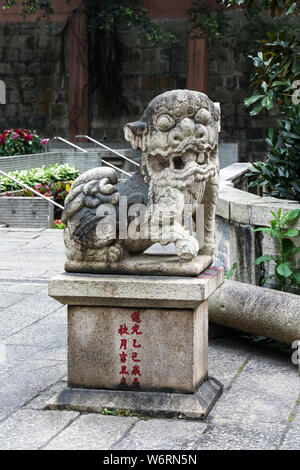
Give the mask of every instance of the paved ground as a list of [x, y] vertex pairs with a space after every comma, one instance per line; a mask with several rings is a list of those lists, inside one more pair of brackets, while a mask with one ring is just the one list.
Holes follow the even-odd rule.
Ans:
[[84, 414], [68, 411], [51, 411], [43, 409], [48, 398], [65, 385], [66, 375], [66, 308], [47, 296], [47, 278], [63, 271], [64, 251], [61, 231], [51, 230], [26, 230], [0, 229], [0, 394], [0, 449], [180, 449], [300, 449], [300, 391], [297, 367], [291, 363], [291, 357], [275, 349], [250, 342], [229, 331], [218, 328], [212, 329], [210, 335], [215, 339], [209, 343], [210, 374], [224, 383], [224, 393], [206, 421], [192, 421], [110, 416], [98, 414]]

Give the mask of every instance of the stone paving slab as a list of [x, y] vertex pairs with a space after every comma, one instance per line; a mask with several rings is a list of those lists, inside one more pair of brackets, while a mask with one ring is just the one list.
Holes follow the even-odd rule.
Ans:
[[10, 269], [1, 269], [0, 267], [0, 280], [7, 280], [14, 281], [18, 280], [21, 276], [25, 279], [29, 280], [33, 280], [33, 279], [37, 281], [42, 278], [47, 279], [49, 278], [46, 275], [47, 271], [43, 268], [37, 270], [35, 269]]
[[47, 408], [47, 405], [49, 401], [50, 400], [67, 386], [67, 380], [59, 380], [48, 387], [39, 394], [35, 396], [24, 405], [24, 408], [34, 409], [39, 410], [43, 410]]
[[18, 229], [20, 228], [6, 227], [8, 228], [1, 229], [0, 232], [1, 236], [6, 233], [14, 232], [18, 234], [21, 234], [22, 237], [22, 233], [26, 233], [33, 232], [35, 233], [48, 231], [48, 229], [38, 228], [26, 228]]
[[0, 364], [0, 410], [6, 411], [7, 409], [12, 410], [18, 409], [35, 396], [55, 382], [62, 379], [66, 372], [66, 362], [59, 362], [43, 360], [38, 360], [34, 361], [24, 361], [17, 363]]
[[55, 343], [51, 346], [45, 347], [42, 345], [28, 345], [10, 344], [9, 339], [5, 341], [4, 340], [6, 359], [9, 363], [15, 363], [33, 360], [44, 361], [66, 362], [66, 346], [56, 346]]
[[[14, 271], [19, 271], [21, 275], [28, 273], [33, 273], [43, 272], [47, 271], [50, 267], [55, 266], [60, 267], [62, 263], [58, 262], [62, 260], [57, 259], [50, 253], [48, 257], [42, 255], [37, 259], [35, 258], [34, 253], [27, 253], [25, 257], [23, 252], [19, 254], [19, 260], [14, 262], [11, 261], [8, 256], [6, 260], [1, 255], [1, 270]], [[34, 277], [38, 278], [37, 273]], [[44, 265], [47, 261], [47, 266]], [[48, 259], [51, 258], [51, 260]]]
[[200, 438], [194, 449], [199, 450], [274, 450], [278, 448], [280, 442], [281, 436], [285, 431], [286, 426], [275, 424], [271, 425], [251, 426], [242, 427], [229, 422], [227, 425], [220, 425], [208, 429], [206, 433]]
[[4, 310], [1, 314], [1, 332], [5, 335], [10, 336], [30, 325], [42, 318], [47, 316], [50, 313], [60, 308], [60, 304], [54, 300], [48, 301], [50, 300], [46, 294], [35, 294], [31, 296], [28, 296], [21, 302], [16, 303]]
[[10, 240], [4, 240], [1, 236], [1, 231], [0, 233], [0, 252], [1, 256], [7, 256], [13, 252], [22, 251], [25, 247], [29, 245], [29, 242], [25, 240], [14, 240], [8, 239]]
[[281, 445], [279, 449], [286, 450], [300, 449], [300, 394], [297, 400], [295, 407], [292, 413], [289, 418], [290, 425]]
[[24, 297], [25, 296], [21, 294], [11, 293], [0, 292], [0, 308], [5, 307], [9, 307], [17, 303], [23, 299]]
[[0, 228], [1, 232], [0, 234], [1, 238], [1, 239], [8, 240], [6, 239], [14, 240], [18, 240], [22, 239], [29, 240], [37, 238], [40, 236], [41, 230], [39, 231], [34, 230], [32, 231], [25, 231], [6, 229], [5, 230], [1, 229]]
[[250, 355], [250, 348], [245, 344], [237, 343], [227, 338], [212, 340], [209, 344], [208, 371], [215, 371], [213, 376], [223, 384], [224, 389], [228, 388], [231, 384], [233, 379], [240, 369], [248, 359]]
[[99, 414], [89, 414], [81, 416], [44, 447], [45, 450], [107, 450], [109, 449], [126, 434], [130, 431], [137, 421], [138, 418], [130, 417], [107, 416]]
[[67, 322], [66, 308], [62, 306], [37, 321], [31, 324], [22, 330], [10, 336], [7, 342], [10, 344], [33, 345], [41, 345], [42, 349], [65, 346], [66, 347], [67, 336], [66, 332]]
[[25, 249], [18, 250], [18, 260], [14, 262], [10, 260], [12, 253], [1, 254], [1, 268], [19, 269], [23, 264], [23, 269], [25, 270], [27, 266], [23, 263], [26, 263], [30, 260], [30, 268], [34, 268], [41, 267], [46, 261], [47, 263], [46, 270], [49, 266], [48, 262], [49, 263], [57, 268], [64, 264], [63, 262], [61, 254], [53, 251], [48, 251], [46, 247], [41, 253], [38, 258], [39, 259], [35, 258], [35, 249], [28, 251], [23, 250]]
[[0, 294], [9, 292], [10, 293], [23, 294], [24, 296], [42, 292], [48, 292], [47, 281], [43, 283], [22, 282], [18, 283], [16, 282], [12, 284], [6, 281], [4, 282], [0, 282]]
[[0, 410], [0, 424], [1, 422], [1, 421], [9, 416], [9, 414], [13, 413], [8, 409], [4, 410]]
[[[48, 401], [66, 386], [66, 332], [67, 320], [66, 309], [47, 296], [47, 279], [62, 272], [64, 260], [64, 249], [61, 230], [9, 230], [10, 235], [5, 236], [7, 229], [0, 229], [0, 344], [2, 353], [5, 345], [5, 357], [0, 355], [0, 448], [91, 449], [149, 449], [289, 449], [300, 450], [300, 425], [299, 378], [296, 366], [292, 364], [290, 356], [243, 340], [228, 329], [212, 328], [213, 341], [209, 342], [209, 373], [224, 384], [224, 392], [206, 420], [200, 421], [157, 419], [142, 420], [97, 414], [80, 414], [68, 411], [52, 411], [45, 409]], [[15, 265], [5, 264], [11, 260]]]
[[0, 425], [0, 450], [23, 450], [38, 449], [46, 445], [48, 441], [61, 431], [76, 418], [80, 414], [73, 412], [63, 412], [57, 413], [50, 411], [24, 410], [20, 410], [4, 421]]
[[137, 450], [145, 450], [149, 449], [154, 450], [188, 450], [193, 448], [196, 442], [206, 429], [208, 425], [204, 422], [198, 422], [182, 420], [150, 419], [152, 420], [140, 420], [128, 434], [128, 435], [117, 444], [111, 447], [112, 449], [119, 450], [124, 450], [128, 449]]
[[273, 357], [268, 356], [266, 357], [254, 358], [249, 360], [242, 372], [238, 374], [233, 385], [224, 396], [223, 395], [212, 411], [211, 418], [214, 423], [224, 424], [224, 419], [227, 423], [230, 416], [230, 422], [240, 425], [254, 426], [258, 423], [287, 423], [289, 415], [293, 407], [300, 388], [300, 379], [295, 373], [293, 369], [293, 365], [286, 361], [280, 362], [280, 367], [276, 368], [272, 362], [276, 362]]

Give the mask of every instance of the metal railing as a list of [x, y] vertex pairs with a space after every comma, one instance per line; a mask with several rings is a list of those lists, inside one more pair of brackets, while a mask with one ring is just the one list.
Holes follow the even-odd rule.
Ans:
[[68, 145], [72, 146], [72, 147], [77, 149], [84, 153], [88, 153], [88, 151], [83, 149], [75, 144], [74, 144], [63, 138], [58, 136], [52, 138], [55, 140], [59, 140]]
[[108, 162], [101, 158], [101, 162], [108, 166], [109, 166], [122, 173], [130, 177], [132, 176], [132, 175], [124, 170], [121, 169], [114, 165], [109, 162]]
[[96, 144], [109, 151], [128, 161], [132, 164], [138, 167], [140, 166], [138, 163], [130, 159], [122, 154], [111, 148], [107, 146], [93, 138], [87, 135], [76, 135], [75, 138], [85, 138]]
[[[45, 196], [24, 183], [15, 178], [4, 171], [0, 170], [0, 174], [4, 176], [20, 186], [28, 190], [39, 197], [45, 200], [49, 203], [63, 210], [65, 208], [50, 198]], [[84, 137], [91, 141], [92, 141], [106, 149], [128, 161], [133, 164], [139, 167], [137, 163], [127, 157], [112, 149], [92, 138], [86, 135], [77, 135], [76, 137]], [[88, 153], [88, 151], [76, 145], [61, 137], [57, 136], [52, 139], [59, 140], [79, 150], [84, 153]], [[131, 177], [131, 174], [102, 159], [101, 158], [101, 162], [126, 175], [127, 176]], [[1, 193], [1, 183], [0, 185], [0, 195]]]
[[[1, 170], [0, 169], [0, 174], [4, 175], [6, 177], [16, 183], [20, 186], [23, 187], [28, 190], [35, 194], [40, 198], [42, 198], [46, 200], [50, 203], [60, 208], [60, 209], [64, 209], [65, 208], [51, 199], [45, 196], [32, 188], [28, 186], [24, 183], [20, 181], [6, 173]], [[0, 194], [1, 192], [1, 184], [0, 186]]]
[[[59, 140], [79, 150], [84, 153], [88, 153], [88, 151], [76, 145], [61, 137], [57, 136], [52, 139], [57, 140]], [[108, 166], [109, 166], [118, 171], [124, 174], [129, 177], [131, 177], [131, 174], [121, 169], [109, 162], [101, 158], [101, 162]], [[107, 149], [114, 153], [116, 153], [123, 158], [130, 161], [131, 162], [138, 166], [139, 166], [137, 163], [118, 153], [108, 147], [104, 146]], [[102, 144], [97, 141], [96, 141], [88, 136], [74, 136], [77, 137], [85, 137], [97, 143], [102, 146], [104, 145]]]

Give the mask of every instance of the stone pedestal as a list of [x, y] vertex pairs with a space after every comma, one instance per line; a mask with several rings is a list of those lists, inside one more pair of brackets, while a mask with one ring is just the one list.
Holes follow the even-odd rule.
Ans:
[[211, 267], [195, 278], [160, 276], [95, 275], [66, 273], [57, 276], [49, 281], [49, 295], [64, 304], [68, 304], [68, 387], [49, 404], [50, 408], [67, 408], [102, 412], [102, 408], [119, 409], [130, 409], [137, 414], [160, 416], [178, 416], [194, 418], [206, 416], [220, 394], [223, 387], [214, 379], [208, 377], [207, 355], [208, 337], [208, 315], [207, 298], [223, 281], [222, 269]]

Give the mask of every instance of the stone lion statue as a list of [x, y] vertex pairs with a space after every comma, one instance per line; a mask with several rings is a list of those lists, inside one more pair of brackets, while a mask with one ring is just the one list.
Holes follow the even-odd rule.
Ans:
[[[133, 148], [142, 152], [140, 167], [128, 180], [118, 181], [117, 172], [109, 167], [101, 167], [90, 170], [79, 176], [74, 182], [66, 199], [62, 219], [65, 224], [64, 239], [67, 251], [66, 270], [78, 272], [106, 272], [106, 268], [134, 255], [142, 253], [153, 244], [158, 242], [164, 245], [174, 243], [178, 259], [183, 263], [190, 262], [199, 255], [213, 256], [214, 248], [214, 223], [218, 184], [219, 165], [218, 160], [218, 137], [220, 117], [219, 105], [212, 102], [204, 93], [188, 90], [174, 90], [159, 95], [150, 102], [143, 115], [138, 121], [127, 124], [124, 129], [125, 137], [131, 144]], [[195, 224], [197, 210], [200, 205], [204, 205], [204, 244], [199, 248], [199, 241], [182, 222], [181, 217], [185, 209], [188, 208], [190, 219]], [[137, 213], [141, 216], [137, 220]]]

